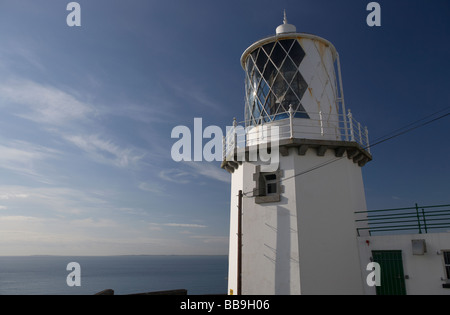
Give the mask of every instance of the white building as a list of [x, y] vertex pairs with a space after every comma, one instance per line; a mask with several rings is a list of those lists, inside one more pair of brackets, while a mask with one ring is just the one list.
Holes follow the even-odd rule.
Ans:
[[[228, 289], [231, 294], [376, 294], [376, 287], [368, 287], [366, 279], [370, 272], [365, 268], [381, 250], [400, 250], [405, 256], [411, 252], [411, 241], [403, 236], [370, 236], [361, 168], [372, 159], [369, 148], [368, 131], [357, 122], [345, 107], [338, 52], [329, 41], [314, 35], [297, 32], [295, 26], [288, 24], [285, 16], [284, 23], [276, 29], [276, 35], [255, 42], [242, 55], [241, 64], [245, 72], [245, 120], [242, 125], [236, 123], [224, 139], [223, 168], [231, 173], [230, 239]], [[415, 255], [403, 260], [409, 276], [408, 282], [414, 283], [427, 275], [415, 276], [415, 269], [422, 269], [420, 260], [441, 260], [441, 269], [432, 277], [439, 277], [435, 293], [442, 293], [442, 284], [448, 277], [450, 267], [445, 267], [446, 248], [450, 248], [449, 234], [426, 235], [427, 253], [434, 249], [433, 259]], [[407, 287], [406, 292], [412, 294], [424, 291]]]
[[[376, 287], [365, 286], [365, 294], [412, 295], [439, 295], [450, 294], [450, 205], [430, 206], [421, 207], [417, 206], [409, 208], [374, 210], [363, 213], [356, 213], [357, 227], [357, 233], [362, 271], [368, 273], [365, 268], [369, 262], [376, 262], [380, 264], [380, 286]], [[357, 217], [362, 214], [366, 217], [364, 220]], [[368, 219], [371, 223], [369, 228], [366, 223]]]

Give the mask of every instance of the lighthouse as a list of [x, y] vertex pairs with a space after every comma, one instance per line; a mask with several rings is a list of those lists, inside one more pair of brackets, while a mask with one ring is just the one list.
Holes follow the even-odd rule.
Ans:
[[[231, 174], [229, 265], [228, 288], [230, 294], [364, 294], [365, 277], [360, 266], [354, 212], [367, 209], [361, 168], [372, 159], [369, 147], [368, 130], [357, 122], [345, 105], [339, 56], [332, 42], [315, 35], [297, 32], [296, 26], [288, 23], [285, 13], [283, 24], [277, 27], [275, 35], [257, 41], [245, 50], [240, 60], [245, 74], [245, 105], [243, 122], [235, 121], [225, 137], [222, 167]], [[272, 167], [268, 167], [268, 160], [263, 158], [263, 152], [272, 154]]]

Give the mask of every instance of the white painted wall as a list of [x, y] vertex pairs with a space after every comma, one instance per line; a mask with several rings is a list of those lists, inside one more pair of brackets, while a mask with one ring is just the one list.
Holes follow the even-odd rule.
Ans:
[[[360, 265], [353, 212], [366, 209], [365, 198], [360, 166], [345, 157], [313, 172], [281, 182], [285, 189], [278, 203], [256, 204], [254, 198], [243, 198], [243, 294], [363, 294], [363, 282]], [[245, 161], [232, 176], [230, 240], [230, 260], [229, 287], [236, 292], [236, 269], [233, 261], [236, 261], [237, 206], [237, 192], [240, 188], [238, 182], [243, 180], [243, 192], [253, 191], [255, 184], [253, 180], [256, 164]], [[288, 178], [323, 162], [336, 159], [332, 150], [328, 150], [324, 157], [318, 157], [313, 149], [309, 150], [305, 156], [299, 156], [293, 147], [288, 156], [280, 156], [280, 169], [284, 170], [284, 178]]]
[[[450, 233], [431, 233], [429, 234], [412, 234], [358, 237], [358, 242], [360, 251], [361, 265], [361, 269], [365, 278], [366, 278], [370, 271], [365, 271], [373, 250], [401, 250], [402, 254], [404, 273], [410, 279], [405, 279], [406, 291], [407, 295], [450, 295], [450, 289], [443, 289], [441, 284], [446, 283], [440, 279], [446, 277], [445, 274], [443, 256], [436, 253], [441, 250], [450, 250]], [[412, 255], [412, 239], [425, 239], [427, 251], [424, 255]], [[372, 295], [376, 293], [376, 288], [365, 285], [364, 289], [366, 294]], [[369, 245], [365, 242], [369, 240]]]
[[326, 161], [335, 160], [335, 162], [295, 178], [299, 247], [300, 274], [302, 294], [363, 294], [363, 284], [361, 275], [359, 271], [359, 263], [353, 212], [366, 207], [364, 188], [360, 167], [345, 156], [341, 159], [336, 159], [332, 150], [328, 150], [324, 157], [319, 158], [313, 150], [309, 150], [305, 156], [296, 156], [295, 161], [296, 174], [310, 169]]
[[[256, 204], [254, 198], [244, 198], [243, 207], [243, 294], [300, 294], [298, 257], [297, 228], [295, 201], [295, 187], [286, 183], [282, 183], [286, 192], [282, 194], [280, 202], [261, 204]], [[253, 174], [257, 165], [249, 163], [245, 163], [245, 191], [252, 191], [255, 186]], [[280, 160], [280, 169], [284, 170], [284, 176], [290, 176], [294, 174], [293, 158], [291, 155]]]
[[232, 174], [231, 179], [231, 186], [230, 209], [230, 223], [229, 246], [229, 252], [228, 291], [229, 295], [232, 289], [233, 294], [237, 294], [237, 244], [238, 240], [237, 236], [238, 228], [238, 192], [243, 189], [243, 167], [241, 166]]

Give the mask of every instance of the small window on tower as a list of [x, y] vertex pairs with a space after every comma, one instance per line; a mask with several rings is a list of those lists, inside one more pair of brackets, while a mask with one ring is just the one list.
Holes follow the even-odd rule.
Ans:
[[255, 197], [255, 202], [259, 204], [264, 203], [279, 202], [284, 189], [284, 186], [280, 184], [282, 177], [282, 171], [279, 170], [275, 172], [260, 172], [260, 166], [256, 166], [256, 172], [253, 178], [255, 182], [255, 187], [253, 193]]
[[266, 187], [266, 195], [270, 195], [278, 193], [277, 192], [277, 178], [276, 174], [270, 174], [268, 175], [264, 175]]

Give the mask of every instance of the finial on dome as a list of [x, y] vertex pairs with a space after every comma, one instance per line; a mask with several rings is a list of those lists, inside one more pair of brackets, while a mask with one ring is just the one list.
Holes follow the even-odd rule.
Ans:
[[284, 10], [284, 15], [283, 24], [277, 27], [276, 32], [277, 36], [278, 34], [289, 33], [296, 33], [296, 28], [294, 25], [288, 24], [286, 12], [286, 10]]

